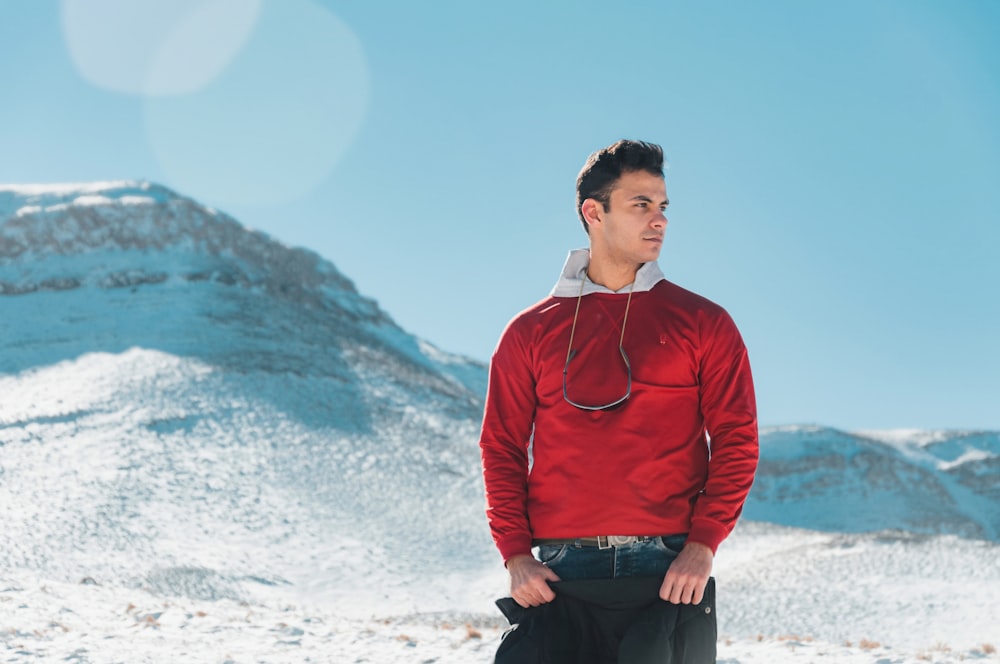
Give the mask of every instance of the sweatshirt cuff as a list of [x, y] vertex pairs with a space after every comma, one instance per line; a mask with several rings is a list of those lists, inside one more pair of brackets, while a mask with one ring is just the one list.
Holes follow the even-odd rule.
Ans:
[[496, 541], [497, 547], [503, 559], [505, 565], [510, 558], [519, 555], [531, 555], [532, 539], [530, 534], [518, 534], [516, 535], [510, 535]]
[[687, 539], [687, 542], [694, 542], [702, 544], [709, 547], [714, 555], [722, 541], [728, 536], [729, 530], [723, 525], [713, 521], [705, 519], [693, 519]]

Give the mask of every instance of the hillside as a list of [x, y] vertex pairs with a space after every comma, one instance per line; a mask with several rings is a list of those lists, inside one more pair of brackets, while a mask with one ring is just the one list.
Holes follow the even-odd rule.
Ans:
[[922, 534], [949, 533], [979, 539], [1000, 540], [1000, 432], [951, 432], [897, 431], [849, 433], [826, 427], [793, 426], [764, 429], [761, 433], [761, 459], [751, 496], [745, 509], [745, 518], [807, 528], [850, 533], [896, 529]]
[[331, 592], [350, 594], [342, 582], [374, 562], [404, 576], [440, 557], [452, 537], [478, 538], [480, 552], [489, 550], [482, 515], [475, 439], [485, 378], [482, 365], [438, 350], [406, 333], [327, 262], [309, 251], [288, 248], [188, 199], [146, 182], [0, 191], [0, 210], [9, 214], [0, 227], [0, 383], [0, 429], [5, 527], [0, 530], [1, 567], [32, 569], [68, 582], [87, 577], [206, 597], [242, 597], [260, 586], [329, 587]]

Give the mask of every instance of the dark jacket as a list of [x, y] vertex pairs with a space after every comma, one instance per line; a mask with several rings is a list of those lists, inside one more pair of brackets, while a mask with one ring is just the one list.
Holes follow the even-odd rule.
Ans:
[[557, 597], [554, 601], [537, 607], [523, 608], [511, 598], [498, 599], [497, 605], [513, 626], [505, 634], [494, 659], [494, 664], [704, 664], [715, 663], [717, 634], [714, 579], [709, 580], [703, 601], [696, 605], [677, 605], [659, 599], [658, 594], [662, 579], [651, 577], [629, 577], [611, 580], [587, 580], [551, 583]]

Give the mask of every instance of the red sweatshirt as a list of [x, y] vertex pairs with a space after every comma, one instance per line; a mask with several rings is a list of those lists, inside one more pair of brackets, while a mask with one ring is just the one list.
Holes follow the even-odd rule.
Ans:
[[[714, 551], [734, 527], [752, 483], [759, 453], [755, 399], [747, 352], [734, 322], [720, 306], [662, 279], [648, 290], [633, 293], [622, 344], [632, 368], [631, 397], [612, 410], [584, 411], [565, 402], [563, 377], [577, 297], [549, 297], [515, 317], [508, 325], [492, 357], [481, 438], [488, 521], [503, 560], [530, 552], [532, 538], [568, 538], [604, 535], [660, 535], [688, 533], [688, 540], [707, 545]], [[586, 406], [612, 403], [627, 392], [628, 375], [618, 348], [628, 293], [586, 293], [581, 301], [567, 376], [568, 398]]]

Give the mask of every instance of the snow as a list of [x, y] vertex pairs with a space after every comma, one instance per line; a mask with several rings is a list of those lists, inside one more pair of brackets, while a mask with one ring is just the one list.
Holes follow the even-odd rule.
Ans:
[[[94, 353], [0, 379], [0, 447], [3, 471], [0, 498], [7, 509], [0, 541], [0, 637], [14, 658], [83, 661], [203, 661], [488, 662], [504, 627], [491, 602], [504, 591], [504, 573], [481, 526], [481, 496], [462, 480], [476, 474], [473, 427], [464, 430], [465, 447], [428, 456], [438, 504], [431, 510], [388, 435], [379, 443], [356, 438], [336, 444], [332, 431], [318, 432], [297, 424], [258, 396], [269, 377], [251, 374], [244, 385], [204, 361], [136, 348], [120, 353]], [[744, 521], [718, 553], [720, 662], [798, 661], [905, 662], [992, 659], [1000, 634], [990, 617], [1000, 612], [1000, 552], [996, 543], [949, 536], [921, 536], [902, 531], [856, 534], [822, 532]], [[400, 412], [400, 431], [446, 431], [456, 422], [411, 404]], [[331, 478], [317, 465], [320, 454], [339, 459], [341, 490], [322, 488]], [[395, 487], [398, 510], [382, 501], [385, 487]], [[400, 398], [384, 384], [378, 398]], [[461, 550], [436, 545], [461, 540]], [[307, 495], [318, 491], [324, 500], [309, 503]], [[328, 505], [343, 505], [344, 514], [332, 514]]]
[[226, 599], [211, 601], [183, 598], [165, 598], [147, 592], [88, 584], [67, 584], [36, 579], [16, 581], [0, 578], [2, 607], [17, 601], [17, 610], [3, 616], [2, 640], [7, 647], [8, 661], [133, 662], [371, 662], [433, 662], [461, 664], [489, 660], [498, 635], [498, 628], [469, 620], [428, 617], [400, 617], [376, 620], [347, 618], [321, 610], [311, 611], [278, 602], [249, 604]]
[[167, 188], [146, 181], [113, 181], [84, 183], [0, 185], [0, 221], [10, 217], [17, 217], [42, 213], [53, 213], [64, 212], [74, 207], [99, 206], [115, 201], [125, 205], [147, 205], [167, 202], [179, 197]]
[[[2, 661], [149, 662], [490, 662], [505, 624], [491, 602], [505, 593], [506, 575], [486, 529], [477, 442], [486, 368], [406, 334], [331, 265], [308, 251], [290, 249], [148, 182], [0, 188], [0, 614]], [[845, 432], [817, 425], [763, 429], [761, 470], [741, 523], [716, 557], [721, 663], [998, 661], [1000, 600], [1000, 433], [966, 431]]]
[[18, 184], [0, 184], [0, 194], [7, 193], [27, 197], [62, 196], [79, 195], [83, 193], [93, 193], [119, 189], [136, 185], [134, 181], [123, 180], [113, 181], [106, 181], [71, 183]]
[[982, 461], [988, 460], [996, 457], [996, 455], [984, 450], [974, 448], [965, 450], [952, 461], [939, 461], [938, 468], [944, 471], [948, 471], [971, 462]]
[[[8, 661], [179, 662], [370, 662], [384, 664], [411, 662], [489, 663], [504, 628], [499, 618], [482, 606], [472, 612], [397, 612], [390, 598], [383, 603], [381, 615], [344, 615], [341, 604], [298, 600], [283, 588], [271, 588], [250, 601], [231, 598], [207, 599], [85, 581], [62, 582], [24, 573], [0, 574], [0, 641], [7, 647]], [[998, 632], [993, 620], [1000, 603], [995, 562], [978, 581], [962, 571], [936, 576], [958, 562], [997, 560], [995, 545], [966, 547], [958, 540], [929, 540], [913, 554], [906, 544], [872, 544], [848, 551], [830, 549], [831, 568], [816, 569], [830, 560], [815, 559], [815, 542], [837, 538], [752, 524], [747, 533], [724, 546], [758, 551], [762, 557], [755, 563], [746, 557], [736, 566], [721, 556], [715, 573], [721, 579], [719, 661], [730, 664], [768, 662], [926, 662], [997, 661]], [[782, 584], [774, 556], [805, 572], [812, 565], [811, 578], [793, 577]], [[379, 586], [387, 580], [376, 571], [368, 576], [369, 586]], [[816, 593], [800, 592], [819, 579]], [[880, 559], [884, 562], [866, 570], [863, 565]], [[955, 559], [948, 552], [955, 547], [962, 553]], [[795, 543], [814, 542], [798, 551]]]

